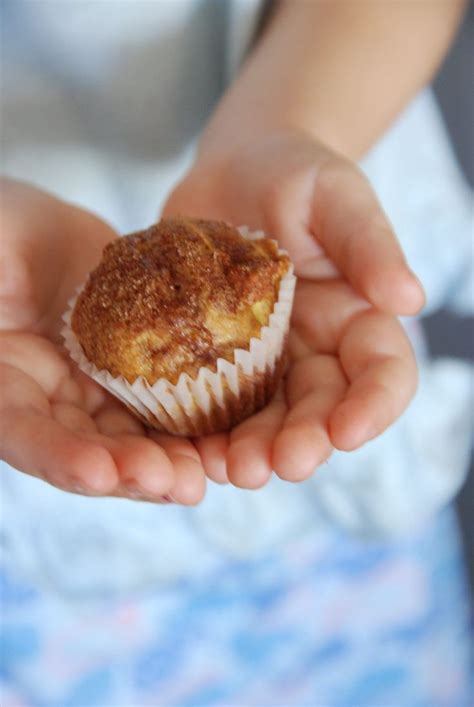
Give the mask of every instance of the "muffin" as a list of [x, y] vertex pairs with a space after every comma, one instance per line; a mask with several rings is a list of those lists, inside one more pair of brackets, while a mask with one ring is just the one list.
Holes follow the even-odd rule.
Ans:
[[275, 392], [284, 368], [284, 344], [288, 328], [295, 279], [289, 258], [272, 240], [222, 222], [181, 218], [166, 219], [144, 231], [119, 238], [107, 245], [100, 263], [89, 277], [66, 318], [65, 338], [67, 347], [80, 366], [120, 398], [149, 425], [173, 434], [196, 435], [228, 429], [264, 406]]

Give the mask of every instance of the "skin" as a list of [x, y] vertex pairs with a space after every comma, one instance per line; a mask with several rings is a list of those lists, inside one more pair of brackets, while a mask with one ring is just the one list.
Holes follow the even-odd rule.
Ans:
[[[67, 491], [94, 495], [117, 495], [160, 502], [165, 494], [180, 504], [198, 503], [205, 491], [205, 478], [246, 488], [264, 486], [274, 470], [283, 480], [302, 481], [337, 448], [349, 452], [381, 433], [401, 414], [416, 390], [417, 374], [413, 352], [396, 316], [415, 314], [424, 304], [423, 289], [407, 265], [391, 227], [365, 177], [349, 159], [362, 155], [411, 96], [427, 81], [444, 54], [459, 19], [461, 2], [292, 2], [280, 2], [261, 40], [214, 114], [204, 134], [194, 166], [171, 195], [164, 213], [219, 218], [265, 230], [290, 252], [299, 276], [290, 336], [290, 366], [282, 388], [271, 405], [230, 432], [191, 441], [148, 432], [121, 405], [75, 369], [62, 350], [59, 335], [61, 314], [74, 290], [98, 262], [102, 248], [116, 233], [99, 218], [27, 185], [3, 180], [0, 191], [0, 455], [11, 465]], [[373, 56], [385, 56], [383, 72]], [[346, 107], [357, 105], [356, 117]], [[373, 95], [381, 109], [373, 111]], [[429, 37], [422, 53], [417, 49]]]
[[196, 442], [209, 476], [219, 482], [229, 481], [243, 488], [258, 488], [267, 482], [273, 470], [283, 479], [297, 482], [309, 477], [317, 467], [328, 458], [334, 448], [351, 451], [384, 431], [403, 411], [416, 390], [417, 374], [413, 351], [395, 314], [414, 314], [424, 302], [422, 289], [409, 269], [390, 226], [365, 178], [352, 164], [302, 134], [287, 130], [261, 141], [247, 153], [242, 150], [236, 163], [197, 165], [175, 191], [164, 210], [166, 215], [184, 212], [241, 222], [273, 234], [292, 257], [298, 277], [289, 341], [290, 365], [280, 396], [266, 408], [227, 434], [205, 437]]
[[205, 475], [199, 455], [191, 441], [166, 437], [153, 441], [147, 435], [142, 425], [113, 398], [77, 369], [63, 352], [60, 336], [61, 317], [70, 296], [100, 259], [102, 247], [117, 235], [110, 227], [95, 216], [26, 185], [6, 180], [1, 182], [0, 315], [0, 443], [1, 457], [17, 469], [42, 479], [63, 490], [90, 495], [114, 495], [160, 502], [169, 493], [177, 503], [194, 504], [201, 500], [205, 490]]

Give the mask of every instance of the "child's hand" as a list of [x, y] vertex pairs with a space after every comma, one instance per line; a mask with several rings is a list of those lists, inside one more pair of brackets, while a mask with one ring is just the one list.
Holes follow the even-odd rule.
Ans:
[[196, 442], [208, 475], [216, 481], [230, 480], [234, 485], [250, 488], [262, 486], [269, 479], [273, 468], [281, 478], [294, 481], [305, 479], [331, 454], [332, 449], [353, 450], [383, 432], [404, 410], [415, 391], [418, 377], [411, 345], [394, 315], [415, 314], [425, 302], [422, 288], [408, 268], [395, 237], [369, 185], [355, 165], [303, 135], [288, 131], [257, 142], [224, 157], [201, 153], [193, 169], [172, 194], [165, 208], [165, 215], [182, 214], [221, 219], [256, 229], [262, 228], [288, 250], [299, 276], [289, 343], [291, 361], [281, 395], [259, 414], [247, 419], [229, 434], [207, 437]]
[[142, 425], [115, 400], [91, 380], [79, 372], [63, 352], [59, 335], [62, 315], [68, 299], [98, 261], [104, 245], [116, 236], [112, 229], [93, 215], [28, 186], [3, 179], [1, 187], [0, 269], [0, 456], [17, 469], [43, 479], [64, 490], [97, 495], [113, 495], [159, 501], [164, 494], [170, 494], [179, 503], [196, 503], [202, 498], [205, 488], [205, 478], [199, 455], [190, 441], [161, 435], [148, 439]]

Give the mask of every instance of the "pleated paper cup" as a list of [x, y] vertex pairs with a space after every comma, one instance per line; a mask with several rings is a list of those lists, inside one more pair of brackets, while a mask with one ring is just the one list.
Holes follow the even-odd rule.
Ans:
[[[138, 377], [132, 384], [123, 377], [114, 377], [106, 370], [99, 370], [86, 356], [71, 326], [72, 313], [78, 297], [84, 286], [80, 287], [73, 298], [68, 302], [68, 308], [63, 316], [64, 326], [62, 333], [67, 350], [80, 369], [120, 400], [139, 418], [148, 426], [176, 436], [196, 436], [227, 430], [261, 409], [271, 400], [283, 375], [286, 362], [285, 352], [296, 281], [291, 262], [289, 268], [280, 281], [278, 296], [267, 326], [261, 328], [259, 337], [251, 337], [248, 349], [235, 349], [233, 363], [221, 358], [217, 359], [215, 369], [201, 367], [195, 380], [185, 373], [181, 374], [176, 385], [162, 377], [151, 386], [144, 377]], [[263, 231], [251, 232], [244, 226], [238, 229], [245, 238], [254, 240], [265, 237]], [[279, 254], [286, 255], [286, 251], [278, 249]]]

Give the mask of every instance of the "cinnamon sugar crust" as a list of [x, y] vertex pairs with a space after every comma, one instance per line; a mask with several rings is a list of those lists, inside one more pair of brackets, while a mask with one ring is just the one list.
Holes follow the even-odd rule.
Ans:
[[259, 337], [261, 327], [267, 324], [277, 298], [279, 282], [290, 266], [288, 258], [279, 254], [275, 243], [268, 239], [248, 240], [241, 236], [237, 229], [223, 222], [184, 218], [164, 220], [146, 230], [117, 239], [106, 246], [100, 264], [90, 275], [85, 287], [78, 299], [72, 317], [72, 327], [88, 359], [100, 369], [108, 370], [114, 377], [122, 376], [131, 382], [141, 375], [151, 384], [163, 377], [175, 384], [183, 371], [195, 379], [200, 367], [205, 366], [214, 370], [218, 357], [234, 362], [233, 352], [238, 348], [248, 349], [251, 337]]

